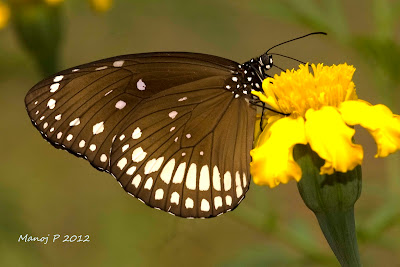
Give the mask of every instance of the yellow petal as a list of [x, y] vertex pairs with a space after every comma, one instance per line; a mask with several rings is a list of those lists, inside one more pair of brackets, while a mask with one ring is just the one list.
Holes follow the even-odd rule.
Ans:
[[300, 117], [296, 119], [288, 117], [279, 119], [275, 116], [270, 118], [271, 122], [265, 130], [261, 134], [256, 147], [250, 153], [252, 157], [252, 162], [250, 165], [251, 174], [255, 183], [259, 185], [269, 185], [271, 188], [276, 186], [280, 183], [286, 183], [292, 179], [299, 181], [302, 173], [300, 168], [293, 158], [293, 147], [297, 144], [306, 144], [306, 140], [304, 132], [304, 119]]
[[374, 157], [384, 157], [400, 149], [400, 117], [392, 113], [390, 109], [384, 105], [381, 104], [373, 106], [369, 103], [364, 101], [345, 101], [339, 107], [339, 111], [341, 112], [343, 120], [350, 125], [354, 125], [358, 124], [367, 129], [374, 139], [377, 144], [377, 153]]
[[306, 116], [305, 131], [307, 139], [311, 147], [321, 158], [325, 160], [325, 164], [321, 168], [320, 174], [331, 174], [335, 171], [346, 172], [353, 169], [362, 162], [363, 156], [363, 150], [361, 146], [353, 143], [352, 140], [355, 130], [346, 125], [337, 109], [329, 106], [326, 106], [321, 109], [316, 111], [311, 109], [306, 112]]
[[0, 2], [0, 29], [4, 28], [7, 24], [10, 18], [10, 9], [6, 3]]
[[[266, 132], [272, 126], [274, 122], [280, 119], [284, 118], [284, 116], [267, 110], [264, 115], [263, 124], [263, 132]], [[255, 148], [260, 142], [260, 144], [266, 141], [267, 137], [267, 134], [261, 135], [260, 122], [261, 116], [260, 114], [260, 118], [257, 118], [255, 126], [255, 131], [254, 140]]]
[[268, 97], [261, 92], [256, 91], [252, 91], [252, 94], [257, 96], [260, 100], [270, 106], [275, 110], [280, 112], [281, 110], [279, 106], [278, 106], [275, 98], [270, 96], [268, 96]]

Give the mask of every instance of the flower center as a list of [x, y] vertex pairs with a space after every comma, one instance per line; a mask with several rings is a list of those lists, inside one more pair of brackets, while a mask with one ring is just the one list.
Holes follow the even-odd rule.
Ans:
[[323, 66], [323, 64], [311, 65], [312, 71], [310, 73], [308, 64], [300, 66], [299, 70], [294, 70], [283, 72], [279, 76], [275, 74], [274, 78], [268, 78], [263, 81], [263, 88], [266, 96], [260, 97], [262, 93], [252, 92], [262, 100], [278, 111], [286, 114], [290, 114], [295, 117], [301, 116], [304, 117], [307, 110], [311, 108], [315, 110], [319, 110], [324, 106], [331, 106], [338, 107], [341, 102], [348, 100], [353, 100], [357, 99], [355, 88], [352, 78], [355, 68], [346, 64], [335, 65], [331, 66]]

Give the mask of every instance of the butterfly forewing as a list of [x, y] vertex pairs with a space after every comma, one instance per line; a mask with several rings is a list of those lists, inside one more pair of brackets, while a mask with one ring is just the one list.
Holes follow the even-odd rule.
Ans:
[[165, 210], [182, 217], [213, 217], [235, 208], [244, 196], [249, 186], [249, 165], [255, 114], [255, 110], [244, 97], [238, 97], [226, 88], [240, 86], [241, 81], [237, 79], [238, 64], [232, 61], [208, 55], [184, 53], [150, 53], [116, 57], [83, 65], [63, 71], [39, 83], [30, 90], [25, 99], [28, 114], [36, 127], [51, 144], [88, 159], [95, 168], [111, 172], [118, 180], [126, 191], [137, 197], [150, 206]]

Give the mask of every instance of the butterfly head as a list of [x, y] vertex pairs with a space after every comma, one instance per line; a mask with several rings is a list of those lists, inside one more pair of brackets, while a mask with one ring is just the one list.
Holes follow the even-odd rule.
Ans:
[[264, 53], [266, 54], [262, 54], [258, 59], [258, 62], [260, 66], [264, 72], [270, 69], [273, 65], [273, 59], [271, 54]]
[[252, 59], [246, 62], [241, 66], [244, 71], [246, 77], [245, 81], [251, 86], [252, 90], [262, 91], [261, 85], [263, 80], [268, 77], [272, 77], [268, 73], [273, 66], [273, 58], [271, 54], [265, 53], [260, 56]]

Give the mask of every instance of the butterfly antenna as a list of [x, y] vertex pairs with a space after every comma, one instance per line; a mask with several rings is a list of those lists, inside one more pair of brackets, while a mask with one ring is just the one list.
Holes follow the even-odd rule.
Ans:
[[272, 66], [275, 67], [282, 71], [282, 72], [286, 72], [286, 70], [284, 70], [284, 69], [280, 67], [275, 64]]
[[274, 48], [290, 42], [300, 39], [307, 37], [311, 35], [321, 34], [323, 35], [327, 35], [327, 33], [323, 32], [315, 32], [311, 33], [295, 38], [281, 43], [274, 46], [270, 48], [266, 51], [266, 53], [267, 55], [269, 51]]
[[275, 55], [291, 59], [298, 62], [304, 64], [305, 66], [306, 62], [304, 62], [295, 58], [288, 56], [276, 53], [270, 53], [270, 55]]

